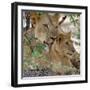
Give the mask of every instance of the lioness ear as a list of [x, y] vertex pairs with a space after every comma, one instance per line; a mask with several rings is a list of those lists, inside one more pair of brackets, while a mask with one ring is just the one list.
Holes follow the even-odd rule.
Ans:
[[59, 25], [61, 25], [65, 20], [67, 16], [65, 16], [62, 18], [63, 19], [59, 21]]

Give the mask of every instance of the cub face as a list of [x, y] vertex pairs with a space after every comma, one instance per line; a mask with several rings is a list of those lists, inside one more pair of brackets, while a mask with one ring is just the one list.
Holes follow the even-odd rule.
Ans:
[[76, 52], [74, 48], [73, 43], [71, 40], [71, 32], [67, 33], [63, 32], [65, 33], [60, 33], [56, 38], [53, 43], [50, 49], [50, 53], [49, 51], [50, 57], [52, 68], [52, 70], [57, 73], [64, 74], [70, 71], [71, 72], [73, 73], [74, 70], [74, 73], [76, 69], [74, 68], [72, 62], [71, 61], [73, 58], [76, 59], [74, 55], [75, 51]]
[[64, 56], [69, 57], [67, 58], [71, 58], [73, 54], [75, 51], [72, 40], [71, 39], [71, 32], [67, 32], [69, 33], [62, 33], [58, 35], [60, 36], [57, 36], [57, 37], [54, 44], [55, 48], [56, 51]]

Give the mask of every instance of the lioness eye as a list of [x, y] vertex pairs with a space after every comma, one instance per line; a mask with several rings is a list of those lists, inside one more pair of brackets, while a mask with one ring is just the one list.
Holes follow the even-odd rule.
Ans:
[[70, 43], [66, 42], [67, 45], [70, 45], [68, 44]]
[[59, 41], [61, 41], [61, 38], [59, 38]]
[[42, 24], [45, 26], [43, 27], [49, 28], [47, 24]]
[[58, 28], [58, 26], [55, 26], [55, 28]]

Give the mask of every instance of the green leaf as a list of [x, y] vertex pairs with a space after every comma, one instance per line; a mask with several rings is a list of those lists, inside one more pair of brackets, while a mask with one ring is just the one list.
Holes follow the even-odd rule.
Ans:
[[40, 57], [41, 55], [39, 51], [37, 50], [33, 50], [32, 55], [32, 57]]

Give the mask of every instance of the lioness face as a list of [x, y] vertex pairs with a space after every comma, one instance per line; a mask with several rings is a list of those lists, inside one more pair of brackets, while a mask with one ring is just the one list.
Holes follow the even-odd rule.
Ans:
[[63, 56], [71, 58], [73, 54], [75, 51], [72, 40], [71, 39], [71, 33], [69, 32], [70, 33], [65, 33], [59, 34], [59, 35], [56, 39], [54, 44], [57, 52], [60, 54], [64, 55]]
[[52, 37], [56, 38], [56, 37], [58, 34], [58, 22], [59, 16], [57, 15], [50, 15], [46, 13], [42, 15], [41, 14], [39, 21], [38, 20], [35, 28], [35, 37], [38, 38], [43, 44], [44, 41], [47, 42], [52, 39], [50, 38]]

